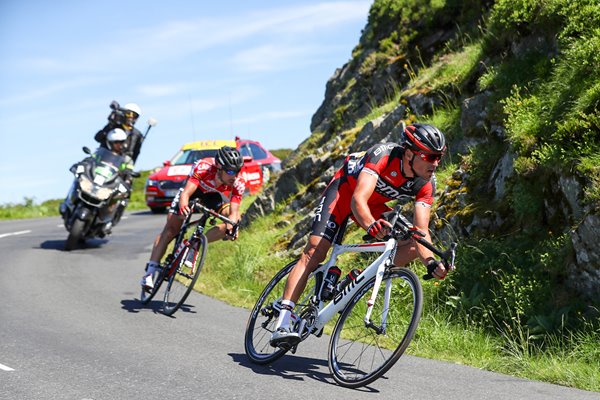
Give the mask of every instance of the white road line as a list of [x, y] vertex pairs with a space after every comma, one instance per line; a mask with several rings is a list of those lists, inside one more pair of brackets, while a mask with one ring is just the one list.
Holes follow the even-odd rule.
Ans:
[[0, 234], [0, 238], [2, 238], [10, 236], [26, 234], [31, 232], [31, 230], [24, 230], [26, 231], [12, 232], [13, 233]]
[[0, 364], [0, 370], [9, 371], [13, 371], [15, 370], [11, 368], [2, 364]]

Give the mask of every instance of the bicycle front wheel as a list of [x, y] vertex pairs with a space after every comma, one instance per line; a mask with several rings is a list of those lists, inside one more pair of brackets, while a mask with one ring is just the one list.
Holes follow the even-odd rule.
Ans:
[[369, 323], [365, 323], [367, 301], [371, 296], [375, 280], [374, 277], [361, 287], [345, 308], [337, 322], [330, 340], [328, 355], [329, 361], [329, 368], [336, 382], [342, 386], [352, 388], [364, 386], [379, 378], [393, 366], [408, 346], [416, 330], [422, 311], [422, 288], [419, 280], [415, 273], [405, 268], [397, 268], [385, 272], [372, 312]]
[[[198, 240], [190, 243], [187, 257], [181, 257], [177, 260], [178, 264], [170, 277], [165, 292], [163, 306], [163, 313], [168, 316], [173, 315], [184, 303], [194, 286], [202, 269], [207, 249], [207, 238], [202, 234]], [[194, 260], [193, 263], [185, 260]]]
[[153, 277], [154, 287], [150, 291], [146, 291], [146, 289], [142, 288], [140, 298], [142, 304], [148, 304], [156, 294], [159, 290], [164, 280], [167, 271], [163, 265], [161, 268], [153, 273]]

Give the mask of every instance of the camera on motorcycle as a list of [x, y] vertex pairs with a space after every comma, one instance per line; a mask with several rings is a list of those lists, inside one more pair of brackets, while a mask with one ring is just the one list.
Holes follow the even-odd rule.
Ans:
[[83, 146], [82, 148], [83, 152], [89, 155], [93, 154], [92, 153], [90, 149], [86, 146]]

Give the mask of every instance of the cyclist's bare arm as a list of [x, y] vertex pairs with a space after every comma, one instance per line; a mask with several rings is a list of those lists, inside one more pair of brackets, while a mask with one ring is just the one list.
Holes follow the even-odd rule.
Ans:
[[[417, 202], [415, 205], [414, 219], [413, 224], [418, 230], [424, 233], [424, 238], [427, 242], [432, 243], [429, 228], [430, 216], [431, 208], [423, 204]], [[430, 250], [418, 243], [416, 243], [419, 257], [425, 266], [432, 261], [436, 261], [434, 253]], [[443, 279], [446, 275], [447, 272], [442, 263], [438, 263], [438, 267], [434, 273], [434, 276], [439, 279]]]
[[188, 180], [180, 197], [179, 209], [182, 216], [186, 216], [190, 212], [189, 201], [190, 196], [197, 190], [198, 186], [190, 180]]
[[[240, 212], [239, 214], [240, 203], [232, 202], [230, 204], [230, 208], [229, 219], [233, 222], [238, 223], [240, 219]], [[237, 239], [238, 233], [237, 229], [237, 225], [233, 226], [227, 223], [226, 224], [226, 235], [233, 240]]]

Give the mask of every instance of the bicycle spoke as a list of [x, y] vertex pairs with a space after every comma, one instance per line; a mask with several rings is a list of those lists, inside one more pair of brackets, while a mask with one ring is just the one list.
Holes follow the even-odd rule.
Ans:
[[190, 245], [189, 252], [196, 252], [195, 257], [191, 257], [195, 262], [191, 265], [186, 265], [183, 255], [178, 261], [177, 267], [173, 273], [169, 278], [165, 292], [163, 309], [163, 313], [167, 315], [172, 315], [182, 306], [193, 288], [200, 274], [205, 259], [207, 244], [207, 240], [203, 234], [200, 238]]
[[[329, 350], [329, 365], [335, 380], [343, 386], [356, 387], [366, 385], [384, 374], [400, 357], [412, 339], [421, 313], [422, 290], [417, 277], [410, 270], [400, 269], [386, 275], [376, 299], [371, 315], [370, 326], [364, 323], [367, 308], [365, 300], [371, 296], [374, 278], [365, 284], [370, 289], [359, 291], [343, 312], [334, 329]], [[391, 284], [389, 293], [389, 309], [385, 310], [386, 284]], [[386, 319], [385, 328], [383, 324], [384, 315]]]
[[[245, 335], [245, 349], [246, 353], [251, 360], [256, 363], [263, 364], [269, 363], [284, 355], [287, 351], [280, 348], [275, 348], [270, 345], [271, 333], [275, 330], [275, 326], [279, 315], [278, 307], [274, 306], [278, 304], [281, 300], [288, 274], [292, 269], [296, 262], [296, 260], [285, 267], [268, 283], [253, 309], [250, 315], [247, 325]], [[314, 278], [310, 278], [306, 288], [296, 305], [295, 312], [303, 308], [314, 291]]]

